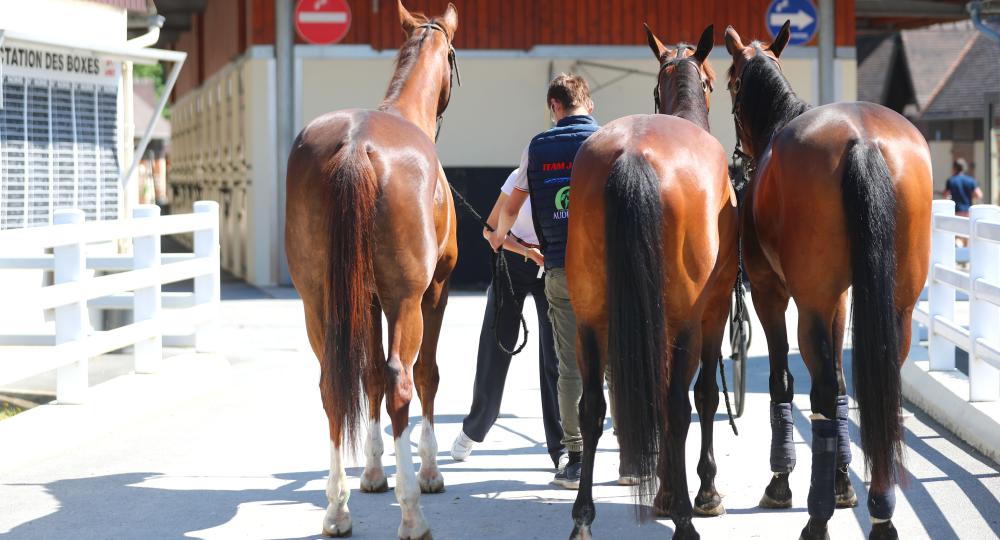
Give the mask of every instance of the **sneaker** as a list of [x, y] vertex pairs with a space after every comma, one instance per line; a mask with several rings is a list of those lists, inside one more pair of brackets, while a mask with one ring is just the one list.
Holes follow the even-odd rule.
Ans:
[[463, 432], [465, 431], [460, 431], [459, 435], [455, 439], [452, 446], [451, 453], [452, 458], [456, 461], [465, 461], [471, 453], [473, 446], [476, 443]]
[[567, 465], [557, 472], [554, 478], [553, 483], [566, 489], [577, 490], [579, 486], [582, 469], [582, 461], [580, 453], [571, 452], [569, 455]]
[[569, 454], [563, 451], [560, 455], [555, 469], [557, 472], [565, 468], [568, 463], [569, 459]]

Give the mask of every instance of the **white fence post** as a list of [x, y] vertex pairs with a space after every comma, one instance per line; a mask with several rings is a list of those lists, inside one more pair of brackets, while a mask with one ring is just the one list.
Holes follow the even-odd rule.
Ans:
[[[932, 233], [929, 288], [928, 295], [929, 330], [928, 334], [929, 368], [936, 371], [955, 370], [955, 347], [952, 343], [936, 334], [933, 330], [936, 316], [941, 316], [950, 321], [955, 320], [955, 301], [956, 291], [949, 285], [938, 283], [933, 278], [935, 265], [939, 264], [947, 268], [955, 268], [955, 235], [949, 232], [941, 231], [932, 226]], [[955, 202], [950, 200], [934, 200], [932, 204], [932, 217], [941, 215], [950, 216], [955, 215]]]
[[[196, 258], [208, 258], [213, 261], [213, 273], [195, 277], [194, 282], [194, 299], [196, 307], [211, 304], [218, 308], [221, 290], [219, 231], [219, 204], [215, 201], [196, 201], [193, 206], [193, 211], [197, 214], [211, 214], [214, 225], [209, 229], [194, 231], [194, 253]], [[196, 327], [195, 344], [196, 351], [201, 352], [214, 350], [213, 338], [217, 337], [212, 335], [216, 327], [216, 316], [211, 316], [209, 322], [201, 323]]]
[[[162, 332], [153, 337], [139, 341], [134, 344], [134, 368], [136, 373], [155, 373], [162, 363], [163, 353]], [[161, 312], [161, 284], [135, 290], [133, 305], [135, 322], [159, 320]], [[161, 236], [157, 233], [146, 236], [135, 237], [133, 241], [134, 269], [140, 269], [159, 267], [161, 263]], [[137, 220], [158, 219], [160, 215], [160, 208], [155, 205], [140, 205], [134, 209], [132, 217]]]
[[972, 291], [970, 295], [970, 340], [969, 363], [970, 401], [993, 401], [1000, 398], [1000, 372], [979, 357], [976, 340], [981, 338], [996, 345], [1000, 336], [1000, 308], [985, 300], [979, 299], [975, 293], [977, 279], [981, 278], [994, 282], [1000, 282], [1000, 245], [988, 241], [977, 237], [976, 225], [979, 220], [987, 220], [1000, 222], [1000, 207], [988, 205], [973, 205], [970, 210], [970, 282]]
[[[56, 400], [62, 404], [78, 404], [84, 401], [88, 383], [88, 369], [89, 359], [85, 356], [80, 356], [71, 363], [57, 369]], [[79, 298], [75, 302], [55, 308], [56, 344], [73, 343], [85, 338], [88, 324], [87, 317], [86, 302]], [[58, 284], [83, 281], [86, 277], [85, 242], [54, 247], [54, 281]], [[55, 225], [71, 224], [76, 225], [84, 223], [85, 217], [83, 211], [78, 209], [61, 209], [54, 212], [53, 220]], [[71, 349], [73, 355], [80, 355], [77, 349]]]

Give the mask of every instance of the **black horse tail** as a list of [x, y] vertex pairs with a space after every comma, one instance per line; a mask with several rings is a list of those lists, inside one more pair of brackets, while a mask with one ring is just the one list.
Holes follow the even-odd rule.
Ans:
[[892, 486], [897, 479], [896, 466], [903, 460], [903, 430], [901, 416], [900, 343], [900, 319], [894, 305], [895, 274], [897, 266], [895, 244], [896, 220], [896, 199], [887, 164], [878, 146], [873, 141], [855, 140], [848, 145], [842, 192], [850, 249], [853, 295], [852, 315], [853, 325], [853, 382], [860, 415], [860, 431], [866, 466], [870, 472], [873, 487], [881, 490]]
[[348, 144], [341, 149], [328, 166], [327, 242], [328, 262], [324, 316], [325, 333], [320, 388], [331, 421], [340, 418], [345, 446], [351, 454], [355, 449], [365, 398], [362, 388], [362, 377], [368, 370], [378, 368], [367, 364], [376, 356], [368, 351], [372, 329], [372, 312], [374, 281], [372, 242], [378, 188], [376, 175], [362, 144]]
[[662, 247], [662, 212], [658, 177], [650, 164], [640, 153], [625, 153], [613, 163], [605, 189], [605, 224], [608, 315], [608, 350], [612, 395], [615, 405], [615, 424], [622, 462], [630, 466], [642, 481], [635, 491], [640, 506], [647, 506], [652, 499], [657, 455], [665, 427], [663, 422], [667, 383], [667, 370], [665, 364], [664, 269]]

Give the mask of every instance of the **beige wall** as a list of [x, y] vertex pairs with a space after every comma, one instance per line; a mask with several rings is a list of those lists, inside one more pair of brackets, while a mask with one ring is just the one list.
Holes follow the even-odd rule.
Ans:
[[[465, 58], [459, 57], [463, 85], [454, 89], [438, 144], [444, 166], [514, 166], [530, 137], [550, 127], [544, 99], [551, 66], [552, 72], [570, 71], [577, 58], [509, 57], [477, 57]], [[300, 58], [301, 115], [297, 130], [325, 112], [344, 108], [376, 106], [382, 98], [392, 70], [392, 57], [372, 58]], [[634, 74], [603, 88], [597, 86], [621, 75], [621, 71], [585, 66], [575, 70], [586, 77], [594, 90], [595, 116], [601, 124], [626, 115], [653, 112], [652, 90], [656, 80], [652, 76]], [[725, 76], [730, 61], [725, 54], [713, 54], [710, 60], [718, 78], [714, 88], [710, 118], [712, 132], [728, 151], [735, 146], [735, 136]], [[783, 69], [800, 97], [814, 104], [816, 99], [816, 60], [803, 58], [783, 59]], [[836, 63], [839, 96], [846, 100], [856, 99], [856, 71], [854, 59], [838, 59]], [[639, 58], [633, 54], [628, 58], [579, 58], [603, 64], [655, 73], [658, 66], [652, 56]]]

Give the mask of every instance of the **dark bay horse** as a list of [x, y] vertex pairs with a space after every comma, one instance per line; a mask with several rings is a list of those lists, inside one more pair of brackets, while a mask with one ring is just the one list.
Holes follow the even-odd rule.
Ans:
[[795, 461], [792, 439], [793, 379], [788, 369], [785, 313], [790, 297], [797, 306], [800, 351], [811, 375], [812, 473], [808, 504], [810, 517], [801, 538], [828, 538], [827, 523], [836, 507], [857, 504], [846, 469], [850, 459], [847, 396], [841, 361], [849, 287], [852, 291], [854, 391], [859, 410], [862, 447], [871, 479], [868, 506], [873, 524], [870, 538], [896, 538], [891, 521], [895, 500], [894, 489], [903, 452], [899, 369], [908, 352], [911, 315], [928, 272], [932, 189], [929, 147], [917, 129], [905, 118], [887, 108], [871, 103], [840, 103], [811, 108], [794, 94], [777, 61], [789, 37], [787, 21], [772, 44], [743, 44], [735, 29], [726, 30], [726, 48], [733, 57], [729, 77], [737, 135], [755, 168], [741, 208], [742, 243], [755, 308], [766, 334], [769, 349], [772, 438], [771, 463], [773, 476], [760, 504], [765, 507], [791, 507], [791, 494], [787, 480]]
[[[436, 124], [449, 102], [454, 64], [453, 38], [458, 24], [457, 10], [450, 3], [444, 15], [430, 19], [410, 13], [399, 3], [400, 22], [406, 34], [385, 99], [376, 110], [349, 109], [329, 113], [314, 120], [298, 135], [288, 160], [286, 246], [289, 268], [295, 286], [303, 300], [309, 341], [321, 365], [320, 389], [331, 438], [331, 467], [326, 492], [329, 503], [322, 531], [330, 536], [349, 536], [352, 531], [343, 455], [355, 442], [363, 408], [362, 383], [367, 396], [369, 425], [362, 491], [385, 491], [388, 487], [381, 460], [383, 450], [379, 408], [384, 395], [392, 425], [397, 469], [395, 492], [403, 516], [397, 536], [407, 539], [430, 538], [430, 531], [419, 504], [419, 492], [443, 492], [443, 480], [436, 463], [437, 445], [433, 430], [433, 405], [439, 379], [435, 353], [448, 293], [448, 279], [457, 259], [456, 220], [453, 202], [435, 147]], [[421, 464], [419, 475], [413, 473], [408, 412], [415, 385], [422, 405]], [[381, 313], [388, 320], [388, 360], [382, 346]]]
[[592, 495], [594, 457], [606, 410], [601, 377], [609, 364], [621, 457], [643, 480], [637, 488], [641, 503], [651, 500], [654, 474], [661, 480], [653, 505], [655, 513], [674, 517], [674, 538], [696, 538], [686, 480], [684, 448], [692, 411], [687, 392], [700, 364], [703, 372], [696, 386], [696, 403], [702, 422], [703, 437], [698, 472], [702, 482], [694, 503], [698, 514], [717, 515], [724, 512], [714, 481], [716, 467], [712, 450], [712, 424], [719, 401], [715, 374], [737, 270], [737, 208], [728, 175], [726, 152], [708, 130], [707, 110], [713, 75], [706, 59], [713, 45], [712, 26], [707, 27], [696, 48], [686, 45], [667, 48], [647, 29], [649, 44], [661, 65], [656, 98], [664, 114], [628, 116], [608, 123], [581, 146], [573, 166], [566, 267], [571, 300], [577, 319], [579, 363], [584, 387], [579, 412], [584, 441], [583, 472], [573, 515], [575, 526], [571, 538], [590, 538], [595, 511]]

